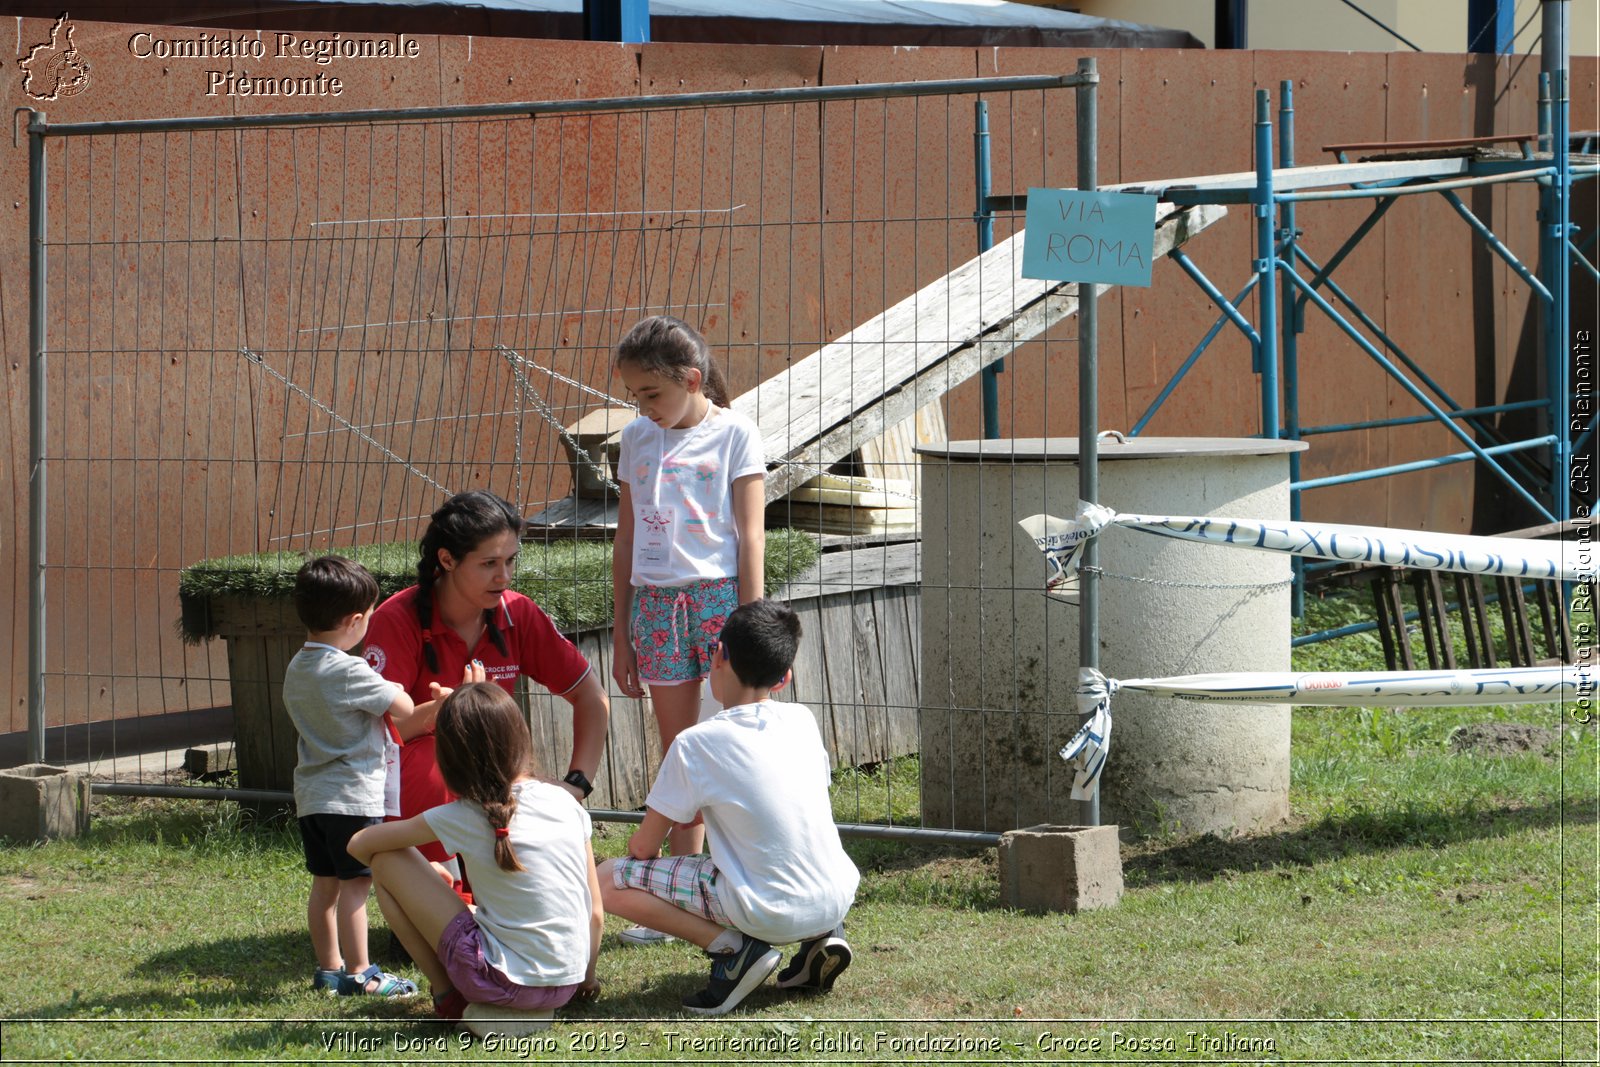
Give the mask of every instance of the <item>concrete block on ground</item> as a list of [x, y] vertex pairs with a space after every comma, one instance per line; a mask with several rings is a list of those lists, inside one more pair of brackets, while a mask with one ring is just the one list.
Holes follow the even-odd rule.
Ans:
[[1001, 906], [1037, 913], [1079, 911], [1113, 906], [1120, 900], [1124, 886], [1117, 826], [1041, 825], [1003, 833], [998, 849]]
[[31, 764], [0, 771], [0, 837], [19, 842], [76, 836], [88, 828], [90, 810], [90, 786], [88, 777], [80, 772], [43, 764]]
[[192, 747], [186, 751], [184, 759], [184, 771], [194, 778], [204, 779], [221, 775], [235, 769], [234, 754], [234, 746], [230, 741], [216, 744]]

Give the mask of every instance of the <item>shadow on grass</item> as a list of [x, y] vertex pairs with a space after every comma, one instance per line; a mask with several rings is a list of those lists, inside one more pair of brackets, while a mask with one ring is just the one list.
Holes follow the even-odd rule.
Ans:
[[298, 1047], [331, 1048], [325, 1043], [337, 1034], [382, 1035], [381, 1051], [393, 1049], [393, 1034], [442, 1035], [450, 1032], [437, 1026], [426, 995], [399, 1000], [374, 997], [335, 997], [310, 990], [309, 945], [301, 932], [200, 940], [150, 956], [132, 968], [132, 976], [150, 985], [130, 992], [100, 997], [74, 988], [65, 999], [24, 1011], [28, 1018], [68, 1025], [136, 1025], [158, 1019], [175, 1028], [215, 1027], [228, 1030], [197, 1039], [232, 1051], [257, 1051]]
[[1230, 839], [1209, 835], [1166, 845], [1148, 842], [1123, 848], [1124, 881], [1131, 888], [1177, 881], [1196, 882], [1231, 874], [1293, 866], [1307, 867], [1355, 855], [1416, 846], [1440, 846], [1473, 839], [1502, 837], [1530, 829], [1594, 825], [1598, 819], [1592, 804], [1551, 804], [1487, 809], [1479, 807], [1453, 809], [1416, 805], [1382, 811], [1362, 811], [1326, 818], [1291, 830]]

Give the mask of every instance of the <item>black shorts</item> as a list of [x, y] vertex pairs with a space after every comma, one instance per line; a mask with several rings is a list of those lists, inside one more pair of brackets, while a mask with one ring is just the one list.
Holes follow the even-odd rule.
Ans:
[[315, 814], [298, 818], [308, 872], [315, 877], [336, 877], [342, 881], [371, 876], [370, 868], [362, 864], [349, 854], [347, 847], [351, 838], [362, 829], [381, 823], [383, 818], [338, 814]]

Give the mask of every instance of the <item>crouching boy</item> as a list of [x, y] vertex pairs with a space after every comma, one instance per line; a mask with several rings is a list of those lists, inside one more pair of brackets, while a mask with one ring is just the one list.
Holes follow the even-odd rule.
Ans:
[[[643, 826], [629, 839], [628, 858], [608, 860], [598, 871], [606, 911], [699, 945], [712, 960], [708, 987], [683, 999], [684, 1008], [701, 1015], [719, 1015], [730, 1011], [777, 969], [782, 956], [773, 945], [801, 942], [777, 980], [779, 987], [826, 992], [852, 959], [841, 925], [858, 885], [859, 873], [844, 851], [832, 817], [829, 795], [830, 765], [812, 713], [802, 705], [774, 701], [770, 694], [787, 683], [801, 635], [800, 620], [785, 603], [758, 599], [729, 615], [711, 665], [710, 686], [725, 710], [679, 734], [667, 752], [648, 798]], [[657, 857], [668, 831], [702, 817], [712, 855]]]

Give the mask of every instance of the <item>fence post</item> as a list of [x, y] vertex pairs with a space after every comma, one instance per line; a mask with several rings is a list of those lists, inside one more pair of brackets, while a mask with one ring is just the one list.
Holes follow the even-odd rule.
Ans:
[[[1097, 284], [1079, 282], [1078, 287], [1079, 313], [1079, 497], [1088, 503], [1098, 503], [1098, 449]], [[1077, 73], [1083, 81], [1076, 89], [1077, 166], [1079, 190], [1091, 191], [1097, 188], [1097, 71], [1094, 57], [1080, 58]], [[1080, 668], [1099, 669], [1099, 602], [1098, 545], [1091, 537], [1084, 548], [1080, 573]], [[1086, 801], [1080, 801], [1084, 825], [1098, 826], [1100, 822], [1099, 790]]]
[[45, 623], [46, 483], [43, 462], [46, 408], [45, 350], [46, 346], [46, 261], [45, 232], [46, 207], [44, 113], [29, 111], [29, 461], [29, 684], [28, 759], [31, 764], [45, 762], [45, 703], [43, 679], [45, 664]]

